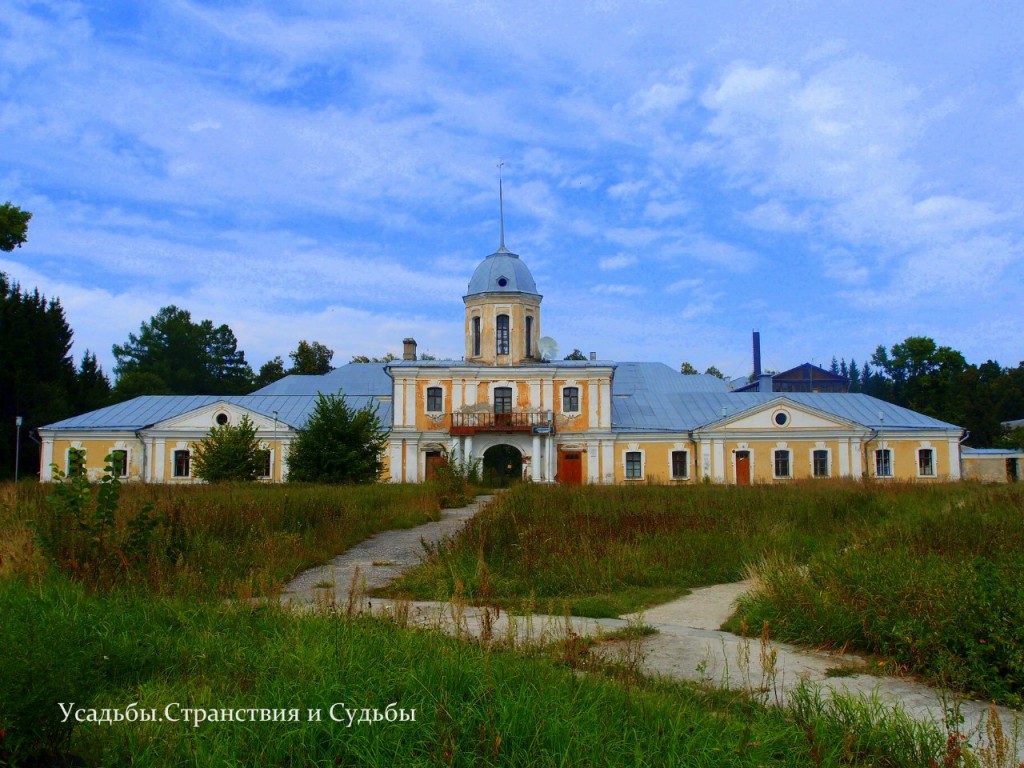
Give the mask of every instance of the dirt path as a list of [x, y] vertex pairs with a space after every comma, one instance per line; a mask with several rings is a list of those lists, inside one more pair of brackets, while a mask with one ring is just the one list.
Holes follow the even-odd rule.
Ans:
[[[818, 686], [826, 697], [835, 693], [872, 698], [886, 706], [900, 707], [913, 718], [940, 724], [952, 699], [917, 681], [856, 672], [867, 667], [862, 657], [829, 653], [771, 641], [764, 645], [758, 637], [744, 638], [718, 629], [731, 614], [736, 599], [752, 587], [750, 581], [699, 588], [677, 600], [616, 619], [593, 619], [550, 615], [512, 616], [498, 610], [427, 601], [406, 602], [365, 597], [366, 590], [385, 585], [423, 558], [425, 542], [434, 545], [453, 534], [494, 497], [482, 496], [465, 508], [443, 511], [441, 520], [411, 529], [382, 532], [356, 546], [327, 565], [307, 571], [288, 584], [280, 597], [283, 602], [297, 608], [351, 606], [356, 610], [388, 615], [405, 624], [437, 629], [456, 636], [511, 645], [549, 642], [573, 635], [598, 638], [642, 622], [658, 631], [637, 641], [600, 641], [593, 650], [606, 658], [626, 660], [647, 674], [744, 690], [768, 703], [785, 704], [796, 687], [805, 681]], [[990, 707], [987, 702], [961, 701], [955, 703], [963, 720], [962, 730], [977, 743]], [[998, 711], [1007, 734], [1017, 733], [1017, 760], [1024, 763], [1024, 714], [999, 706]], [[357, 567], [359, 575], [354, 595], [349, 593]]]

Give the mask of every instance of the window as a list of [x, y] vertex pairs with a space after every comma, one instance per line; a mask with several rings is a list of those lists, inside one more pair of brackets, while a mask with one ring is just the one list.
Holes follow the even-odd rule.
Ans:
[[494, 403], [495, 425], [507, 425], [511, 424], [512, 418], [512, 389], [509, 387], [497, 387], [494, 391]]
[[814, 450], [812, 457], [812, 469], [814, 477], [829, 477], [829, 452], [826, 450]]
[[780, 427], [786, 426], [789, 422], [789, 414], [784, 411], [777, 411], [773, 416], [773, 420], [776, 425]]
[[443, 407], [443, 391], [441, 387], [427, 387], [427, 398], [426, 411], [433, 413], [438, 413], [442, 411]]
[[509, 319], [508, 315], [497, 315], [496, 322], [496, 354], [503, 355], [509, 354], [509, 344], [510, 340]]
[[564, 387], [562, 391], [563, 399], [563, 412], [577, 412], [580, 410], [579, 405], [579, 387]]
[[229, 421], [229, 417], [227, 413], [221, 412], [216, 414], [215, 419], [217, 425], [222, 426], [227, 425]]
[[673, 479], [688, 479], [688, 452], [684, 450], [676, 450], [671, 452], [671, 475]]
[[86, 471], [85, 463], [86, 461], [86, 453], [84, 449], [76, 448], [70, 448], [67, 453], [66, 474], [69, 477], [80, 476], [85, 475]]
[[258, 468], [257, 472], [257, 476], [261, 478], [270, 478], [272, 475], [271, 451], [267, 449], [260, 449], [255, 452], [255, 456], [256, 464]]
[[126, 477], [128, 473], [128, 457], [127, 450], [120, 449], [110, 451], [110, 460], [116, 477]]
[[918, 452], [918, 474], [921, 476], [931, 477], [935, 476], [934, 449], [920, 449]]
[[479, 356], [481, 353], [481, 320], [479, 316], [473, 316], [472, 321], [473, 356]]
[[625, 468], [626, 470], [625, 475], [626, 479], [642, 479], [642, 454], [638, 451], [630, 451], [625, 454]]
[[187, 450], [176, 450], [173, 454], [173, 477], [190, 477], [190, 452]]
[[529, 358], [532, 357], [532, 340], [533, 320], [533, 316], [527, 316], [525, 322], [525, 329], [526, 333], [525, 342], [525, 357]]
[[892, 460], [891, 451], [887, 449], [881, 449], [875, 451], [875, 473], [876, 477], [892, 477]]
[[790, 465], [790, 450], [776, 450], [774, 453], [774, 476], [777, 478], [787, 478], [791, 476]]

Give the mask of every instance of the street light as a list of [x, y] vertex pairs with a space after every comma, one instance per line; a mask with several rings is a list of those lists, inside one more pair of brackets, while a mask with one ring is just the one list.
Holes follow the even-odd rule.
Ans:
[[23, 416], [16, 416], [15, 422], [16, 424], [16, 457], [15, 474], [14, 478], [16, 484], [18, 480], [20, 461], [20, 431], [23, 421]]

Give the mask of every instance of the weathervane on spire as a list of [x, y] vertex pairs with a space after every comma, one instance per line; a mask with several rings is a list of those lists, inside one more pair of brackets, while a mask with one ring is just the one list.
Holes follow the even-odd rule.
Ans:
[[504, 238], [503, 205], [502, 166], [503, 168], [504, 162], [500, 159], [497, 167], [499, 171], [499, 207], [500, 235], [499, 252], [506, 250]]

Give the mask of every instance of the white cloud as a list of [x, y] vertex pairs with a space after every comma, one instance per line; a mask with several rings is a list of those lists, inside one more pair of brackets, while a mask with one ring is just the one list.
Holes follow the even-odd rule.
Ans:
[[604, 258], [599, 261], [599, 269], [604, 271], [622, 269], [633, 265], [637, 263], [637, 257], [633, 255], [619, 254], [618, 255]]
[[593, 287], [594, 293], [616, 296], [629, 297], [642, 295], [647, 291], [643, 287], [635, 285], [623, 284], [601, 284]]

